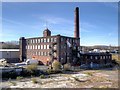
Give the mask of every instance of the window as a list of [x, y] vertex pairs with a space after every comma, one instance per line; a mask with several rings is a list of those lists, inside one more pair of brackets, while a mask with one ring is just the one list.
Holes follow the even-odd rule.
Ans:
[[32, 39], [31, 42], [32, 44]]
[[61, 36], [61, 41], [63, 41], [63, 38]]
[[26, 46], [26, 50], [27, 48], [29, 46]]
[[50, 39], [48, 37], [47, 42], [50, 42]]
[[46, 52], [44, 52], [45, 57], [46, 56]]
[[37, 45], [36, 44], [35, 49], [37, 49]]
[[33, 44], [33, 48], [34, 50], [34, 46]]
[[41, 39], [41, 42], [43, 42], [43, 39]]
[[90, 56], [91, 59], [94, 59], [92, 58], [94, 57]]
[[57, 41], [55, 37], [54, 40], [55, 43]]
[[46, 45], [44, 45], [44, 49], [46, 49]]
[[47, 49], [49, 49], [49, 45], [47, 45]]
[[44, 38], [44, 42], [46, 42], [46, 38]]
[[39, 51], [39, 55], [42, 55], [40, 53]]
[[105, 59], [105, 56], [103, 56], [103, 59]]
[[41, 45], [41, 49], [43, 49], [43, 45]]
[[38, 45], [38, 49], [40, 49], [40, 45]]
[[49, 55], [49, 51], [47, 55], [48, 57]]
[[53, 42], [53, 38], [51, 38], [51, 42]]
[[109, 56], [109, 59], [111, 59], [111, 56]]
[[74, 38], [73, 41], [74, 43]]
[[36, 38], [36, 43], [38, 43], [37, 40]]
[[96, 61], [98, 58], [96, 55], [95, 57]]
[[28, 44], [28, 49], [30, 49], [30, 46]]
[[33, 38], [33, 43], [35, 43], [34, 39]]
[[72, 43], [72, 39], [69, 39], [69, 42]]
[[37, 55], [37, 52], [34, 54]]
[[40, 43], [40, 39], [38, 39], [38, 43]]
[[43, 52], [41, 52], [41, 56], [43, 56]]

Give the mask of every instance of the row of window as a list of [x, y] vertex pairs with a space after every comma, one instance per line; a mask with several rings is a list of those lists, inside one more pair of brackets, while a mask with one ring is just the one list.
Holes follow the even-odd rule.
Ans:
[[87, 59], [90, 59], [88, 58], [93, 59], [97, 59], [95, 60], [100, 59], [111, 59], [111, 56], [91, 56], [89, 57], [88, 55]]
[[49, 52], [35, 52], [31, 54], [34, 56], [36, 55], [37, 56], [49, 56]]
[[43, 38], [39, 39], [34, 39], [28, 40], [30, 44], [31, 43], [36, 43], [49, 42], [56, 42], [58, 40], [55, 38]]
[[72, 43], [76, 42], [75, 43], [79, 42], [79, 40], [71, 38], [65, 38], [61, 37], [61, 43], [62, 41], [66, 41], [66, 40], [71, 43], [74, 42]]
[[28, 45], [27, 44], [26, 49], [49, 49], [49, 46], [51, 45]]

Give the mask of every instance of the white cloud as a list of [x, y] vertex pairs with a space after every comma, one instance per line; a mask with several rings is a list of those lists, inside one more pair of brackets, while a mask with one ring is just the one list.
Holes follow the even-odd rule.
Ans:
[[59, 17], [54, 17], [56, 16], [52, 17], [54, 16], [44, 16], [46, 15], [42, 16], [38, 19], [44, 20], [43, 21], [49, 25], [50, 24], [73, 24], [73, 21], [63, 18]]
[[80, 25], [80, 31], [83, 32], [91, 32], [95, 30], [97, 28], [96, 25], [92, 24], [88, 22], [81, 22]]

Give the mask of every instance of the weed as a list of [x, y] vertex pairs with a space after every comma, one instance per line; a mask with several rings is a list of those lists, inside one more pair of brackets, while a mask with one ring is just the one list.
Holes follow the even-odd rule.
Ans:
[[32, 82], [35, 84], [39, 82], [34, 78], [32, 78]]
[[21, 76], [19, 76], [15, 79], [20, 80], [24, 78]]
[[40, 75], [40, 78], [43, 79], [46, 77], [44, 75]]

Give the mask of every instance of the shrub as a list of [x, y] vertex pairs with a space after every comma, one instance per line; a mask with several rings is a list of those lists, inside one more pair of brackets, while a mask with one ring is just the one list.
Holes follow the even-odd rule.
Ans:
[[84, 74], [90, 75], [88, 76], [93, 76], [93, 73], [91, 72], [87, 72]]
[[68, 71], [69, 69], [70, 71], [71, 65], [70, 64], [64, 64], [64, 70]]
[[43, 79], [46, 77], [44, 75], [40, 75], [40, 78]]
[[37, 69], [37, 65], [35, 64], [31, 64], [33, 65], [28, 65], [26, 69], [28, 69], [26, 70], [33, 72], [31, 71], [36, 71]]
[[3, 72], [2, 74], [2, 78], [13, 78], [11, 79], [15, 78], [14, 79], [17, 77], [17, 73], [14, 71], [10, 71], [12, 72]]
[[15, 79], [20, 80], [24, 78], [21, 76], [19, 76]]
[[34, 78], [32, 78], [32, 82], [35, 84], [39, 82]]
[[37, 64], [31, 64], [33, 65], [28, 65], [26, 68], [28, 74], [32, 74], [33, 75], [37, 73]]
[[60, 71], [61, 67], [61, 63], [59, 61], [55, 60], [54, 60], [52, 64], [53, 70], [58, 71]]
[[46, 72], [49, 74], [55, 74], [63, 72], [59, 70], [58, 70], [48, 69]]

